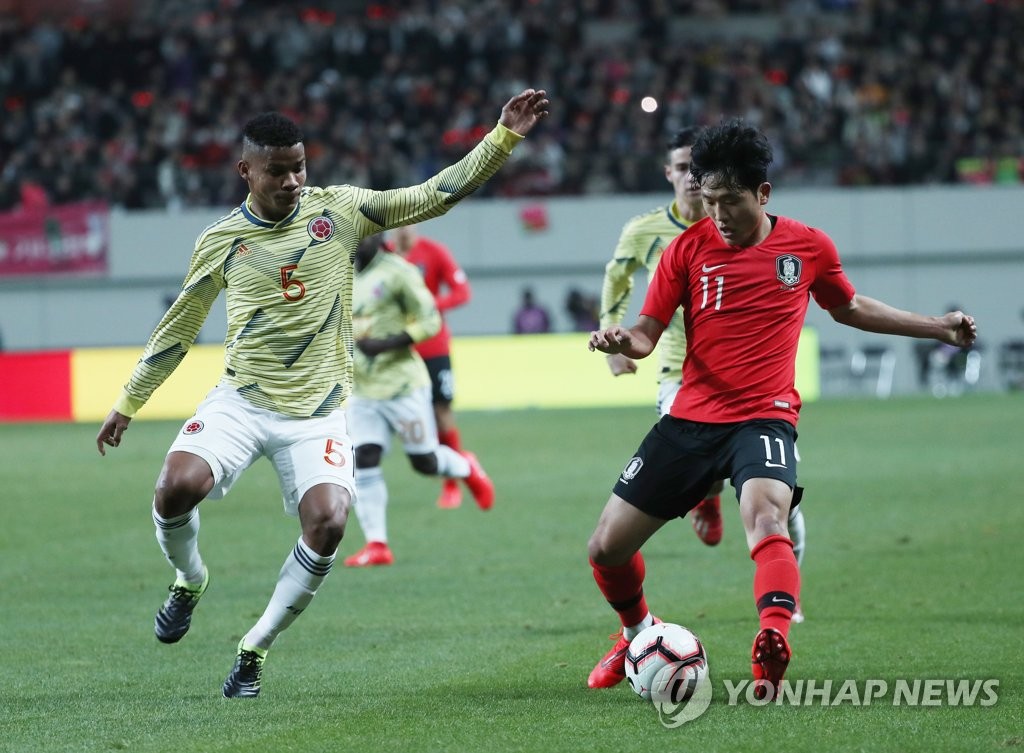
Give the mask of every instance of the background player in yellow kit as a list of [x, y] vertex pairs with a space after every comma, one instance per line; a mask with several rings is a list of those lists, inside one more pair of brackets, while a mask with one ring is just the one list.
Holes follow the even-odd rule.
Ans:
[[382, 252], [383, 235], [377, 234], [361, 240], [356, 252], [353, 315], [356, 348], [354, 394], [349, 406], [350, 428], [355, 448], [356, 513], [367, 543], [360, 551], [344, 560], [346, 566], [390, 565], [395, 558], [388, 544], [386, 514], [388, 491], [380, 463], [389, 449], [393, 435], [399, 435], [412, 467], [421, 474], [464, 480], [482, 510], [492, 507], [495, 488], [472, 453], [460, 453], [440, 443], [431, 400], [431, 380], [425, 363], [413, 346], [435, 335], [441, 328], [441, 315], [418, 269], [397, 254]]

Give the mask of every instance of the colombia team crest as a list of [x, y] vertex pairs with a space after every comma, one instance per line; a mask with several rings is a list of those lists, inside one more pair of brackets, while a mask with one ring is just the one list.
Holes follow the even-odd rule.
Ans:
[[776, 264], [777, 278], [787, 286], [792, 287], [798, 284], [800, 280], [802, 268], [802, 262], [800, 258], [790, 254], [786, 254], [776, 257]]
[[314, 241], [321, 242], [329, 240], [334, 235], [334, 225], [331, 219], [325, 215], [313, 218], [307, 225], [307, 232]]
[[181, 432], [186, 435], [192, 435], [201, 432], [204, 428], [204, 424], [201, 420], [193, 418], [193, 419], [186, 423]]

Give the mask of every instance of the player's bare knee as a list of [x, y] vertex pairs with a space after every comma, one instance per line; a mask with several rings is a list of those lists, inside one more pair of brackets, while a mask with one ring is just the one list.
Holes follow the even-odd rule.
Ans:
[[621, 547], [617, 547], [606, 535], [600, 526], [591, 536], [588, 542], [588, 556], [593, 563], [604, 566], [615, 566], [623, 564], [629, 560], [633, 553], [623, 551]]
[[197, 505], [209, 492], [213, 484], [213, 476], [204, 462], [201, 466], [197, 464], [166, 463], [157, 480], [154, 493], [154, 508], [160, 517], [171, 518], [186, 514]]
[[438, 462], [436, 454], [432, 452], [425, 454], [409, 454], [408, 457], [412, 467], [416, 471], [421, 474], [428, 475], [437, 475], [438, 469]]
[[319, 554], [326, 556], [332, 554], [337, 548], [344, 534], [351, 502], [351, 497], [346, 490], [338, 488], [330, 493], [304, 497], [299, 506], [299, 514], [304, 538], [312, 549]]

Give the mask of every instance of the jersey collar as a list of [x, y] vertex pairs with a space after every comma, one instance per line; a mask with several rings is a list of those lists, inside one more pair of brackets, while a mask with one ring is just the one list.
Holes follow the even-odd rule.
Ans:
[[242, 213], [251, 223], [263, 228], [274, 228], [283, 226], [293, 221], [301, 209], [301, 197], [295, 208], [288, 216], [277, 222], [269, 222], [258, 217], [250, 208], [251, 194], [249, 194], [243, 203], [240, 208]]
[[679, 215], [675, 200], [673, 200], [666, 208], [666, 216], [671, 222], [683, 230], [689, 229], [691, 223], [686, 223]]

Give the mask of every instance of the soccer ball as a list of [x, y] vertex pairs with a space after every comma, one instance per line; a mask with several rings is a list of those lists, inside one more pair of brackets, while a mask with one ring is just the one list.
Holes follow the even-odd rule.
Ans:
[[677, 704], [684, 703], [690, 699], [700, 684], [708, 680], [709, 674], [707, 655], [699, 638], [690, 630], [680, 625], [671, 623], [658, 623], [643, 630], [632, 639], [627, 651], [625, 665], [626, 677], [634, 692], [646, 700]]

